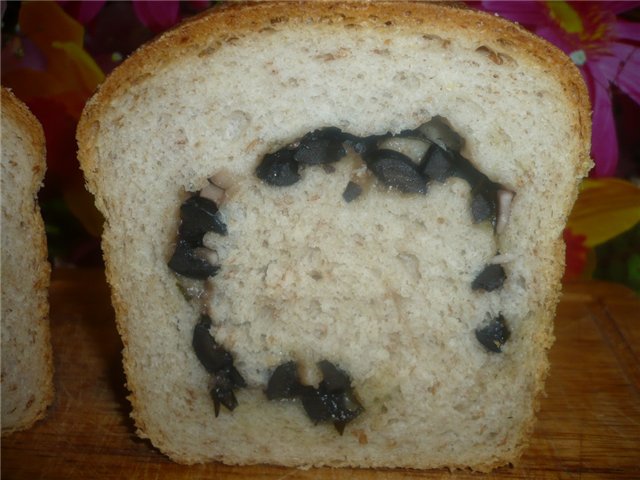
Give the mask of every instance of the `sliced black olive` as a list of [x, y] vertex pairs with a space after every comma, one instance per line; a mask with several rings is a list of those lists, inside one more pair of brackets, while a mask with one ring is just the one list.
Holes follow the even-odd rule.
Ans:
[[180, 238], [192, 246], [202, 246], [202, 238], [207, 232], [212, 231], [222, 235], [227, 235], [227, 227], [220, 217], [216, 203], [207, 198], [199, 196], [190, 196], [181, 206], [181, 222], [179, 230], [179, 234]]
[[459, 152], [464, 145], [464, 139], [450, 127], [446, 119], [440, 116], [435, 116], [429, 121], [419, 126], [417, 129], [423, 136], [432, 142], [449, 151]]
[[233, 391], [233, 386], [228, 377], [223, 372], [214, 376], [214, 385], [210, 393], [214, 403], [215, 416], [219, 416], [220, 406], [221, 404], [231, 411], [232, 411], [238, 406], [238, 402]]
[[506, 274], [504, 268], [499, 264], [488, 264], [478, 275], [473, 281], [471, 285], [473, 290], [483, 290], [489, 292], [498, 289], [502, 287], [506, 278]]
[[323, 360], [317, 364], [323, 375], [323, 379], [319, 386], [319, 391], [326, 396], [325, 402], [327, 406], [336, 427], [341, 434], [344, 429], [344, 425], [358, 416], [364, 410], [354, 395], [351, 385], [351, 380], [348, 374], [327, 360]]
[[196, 325], [193, 332], [192, 345], [195, 351], [197, 357], [207, 371], [214, 374], [227, 368], [232, 367], [233, 363], [233, 359], [230, 353], [217, 343], [210, 332], [211, 320], [208, 316], [203, 315], [200, 320]]
[[478, 170], [473, 163], [461, 155], [455, 152], [449, 152], [454, 166], [454, 170], [452, 174], [457, 177], [464, 179], [473, 188], [477, 185], [486, 182], [490, 182], [489, 178]]
[[205, 279], [213, 276], [219, 271], [219, 266], [210, 264], [207, 260], [198, 255], [195, 248], [182, 238], [180, 238], [176, 246], [174, 253], [168, 263], [169, 268], [181, 275], [195, 279]]
[[396, 151], [410, 158], [414, 163], [419, 164], [431, 145], [434, 145], [429, 141], [420, 136], [405, 135], [401, 132], [400, 134], [387, 136], [381, 139], [378, 143], [378, 149], [383, 150], [391, 150]]
[[332, 419], [327, 395], [310, 386], [303, 386], [300, 395], [304, 409], [310, 419], [315, 423], [330, 421]]
[[341, 394], [329, 394], [332, 399], [330, 406], [331, 415], [335, 426], [335, 422], [346, 424], [356, 418], [363, 410], [363, 408], [351, 392], [345, 392]]
[[301, 391], [301, 385], [298, 374], [298, 367], [295, 361], [291, 361], [281, 365], [276, 368], [270, 378], [267, 386], [266, 395], [269, 400], [280, 399], [291, 399], [296, 397]]
[[498, 192], [504, 188], [499, 184], [490, 180], [488, 176], [479, 171], [468, 159], [457, 153], [453, 153], [452, 156], [454, 168], [452, 174], [467, 181], [471, 188], [471, 210], [474, 223], [479, 223], [485, 220], [490, 220], [495, 229], [496, 226], [498, 209]]
[[333, 422], [336, 429], [342, 435], [346, 424], [355, 418], [364, 410], [353, 394], [349, 375], [328, 361], [324, 360], [317, 364], [324, 376], [317, 389], [308, 385], [301, 385], [298, 375], [296, 362], [291, 361], [278, 366], [271, 376], [265, 393], [269, 400], [300, 398], [304, 409], [310, 419], [316, 424], [322, 422]]
[[298, 162], [303, 164], [314, 165], [330, 163], [336, 162], [346, 155], [346, 151], [343, 145], [344, 137], [340, 129], [333, 127], [316, 130], [303, 136], [294, 154], [294, 159]]
[[358, 184], [354, 182], [349, 181], [342, 195], [344, 200], [349, 203], [361, 195], [362, 191], [362, 187]]
[[491, 320], [486, 326], [477, 328], [475, 331], [476, 338], [488, 351], [500, 353], [503, 345], [506, 343], [510, 336], [510, 331], [503, 316], [499, 314], [499, 316]]
[[425, 194], [427, 190], [426, 182], [425, 178], [421, 175], [415, 163], [408, 157], [398, 152], [392, 150], [381, 149], [372, 152], [366, 156], [366, 160], [368, 167], [381, 182], [386, 186], [394, 188], [406, 193], [418, 193]]
[[322, 422], [332, 421], [340, 434], [343, 433], [345, 425], [357, 417], [363, 410], [359, 403], [355, 401], [350, 393], [340, 392], [331, 393], [321, 386], [317, 390], [311, 387], [305, 386], [301, 398], [305, 411], [311, 420], [316, 424]]
[[197, 357], [206, 370], [213, 375], [214, 383], [210, 393], [214, 403], [215, 416], [218, 416], [221, 404], [230, 410], [236, 409], [238, 402], [232, 390], [239, 388], [246, 387], [246, 381], [234, 366], [232, 355], [215, 341], [210, 332], [211, 319], [203, 314], [194, 329], [192, 344]]
[[360, 137], [344, 132], [342, 133], [345, 143], [348, 145], [357, 153], [363, 156], [376, 149], [376, 146], [379, 140], [384, 137], [376, 135], [373, 135], [365, 137]]
[[232, 365], [226, 369], [226, 374], [230, 381], [233, 386], [239, 388], [243, 388], [247, 386], [246, 382], [236, 368]]
[[340, 434], [343, 433], [345, 425], [356, 417], [364, 410], [353, 394], [351, 386], [351, 381], [347, 373], [337, 367], [327, 360], [323, 360], [317, 364], [322, 373], [323, 378], [317, 390], [317, 394], [320, 399], [312, 398], [307, 402], [312, 406], [316, 408], [315, 413], [318, 416], [326, 412]]
[[300, 176], [298, 172], [299, 164], [294, 158], [295, 150], [289, 149], [283, 149], [273, 153], [266, 155], [256, 169], [256, 174], [260, 179], [273, 186], [290, 186], [300, 180]]
[[484, 181], [472, 187], [471, 196], [472, 196], [471, 203], [472, 218], [475, 224], [489, 219], [495, 227], [497, 216], [497, 208], [498, 200], [497, 196], [499, 185], [489, 181]]
[[327, 391], [331, 393], [338, 392], [342, 393], [351, 390], [351, 381], [347, 373], [337, 367], [327, 360], [323, 360], [318, 363], [318, 366], [323, 376], [323, 379], [321, 383]]
[[456, 172], [456, 165], [453, 154], [443, 149], [436, 144], [432, 144], [426, 154], [423, 158], [420, 165], [420, 172], [428, 178], [440, 182], [444, 182]]

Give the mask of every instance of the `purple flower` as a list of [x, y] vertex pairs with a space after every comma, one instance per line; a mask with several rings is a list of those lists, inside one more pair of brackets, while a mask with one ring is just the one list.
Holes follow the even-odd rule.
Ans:
[[179, 1], [175, 0], [171, 1], [137, 1], [133, 0], [132, 4], [137, 17], [146, 27], [155, 32], [160, 32], [167, 29], [176, 24], [180, 20]]
[[79, 1], [71, 0], [57, 0], [57, 3], [61, 5], [68, 14], [77, 20], [81, 24], [85, 25], [91, 22], [97, 15], [106, 3], [106, 0]]
[[611, 86], [615, 85], [637, 103], [640, 103], [640, 50], [638, 46], [640, 41], [640, 25], [620, 18], [619, 14], [639, 6], [640, 2], [603, 2], [527, 1], [517, 2], [483, 1], [482, 8], [519, 23], [554, 44], [566, 53], [580, 69], [589, 90], [593, 111], [592, 155], [595, 161], [594, 176], [611, 176], [615, 174], [619, 153], [611, 97]]
[[[180, 0], [132, 0], [133, 9], [137, 17], [141, 23], [155, 33], [161, 32], [171, 27], [179, 22], [181, 18], [180, 11]], [[97, 15], [106, 3], [106, 0], [86, 0], [82, 1], [62, 0], [57, 0], [63, 7], [65, 11], [81, 23], [85, 25], [89, 24]], [[202, 10], [208, 7], [211, 2], [203, 0], [192, 0], [184, 2], [188, 8], [195, 11]]]

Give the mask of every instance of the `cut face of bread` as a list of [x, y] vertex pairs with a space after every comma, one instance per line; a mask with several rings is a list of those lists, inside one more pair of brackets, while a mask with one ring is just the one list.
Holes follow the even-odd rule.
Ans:
[[47, 251], [44, 227], [36, 197], [45, 173], [45, 143], [42, 128], [36, 119], [12, 93], [2, 87], [1, 200], [2, 215], [1, 236], [2, 245], [1, 266], [2, 343], [1, 347], [2, 367], [1, 387], [2, 407], [2, 435], [27, 428], [45, 415], [46, 408], [53, 400], [52, 359], [48, 314], [48, 292], [50, 268], [47, 259]]
[[395, 2], [388, 4], [256, 4], [221, 8], [189, 22], [140, 50], [110, 77], [85, 109], [78, 132], [80, 158], [88, 185], [106, 219], [103, 245], [124, 351], [124, 363], [138, 432], [177, 462], [268, 463], [303, 466], [470, 467], [481, 471], [516, 460], [526, 445], [548, 367], [546, 353], [553, 340], [552, 324], [563, 268], [562, 230], [580, 179], [589, 170], [589, 110], [585, 87], [571, 62], [549, 44], [498, 18], [445, 6]]

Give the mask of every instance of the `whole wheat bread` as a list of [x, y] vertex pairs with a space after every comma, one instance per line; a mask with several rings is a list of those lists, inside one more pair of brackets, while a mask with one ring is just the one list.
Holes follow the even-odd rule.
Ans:
[[[119, 331], [124, 342], [124, 364], [137, 431], [177, 462], [267, 463], [302, 466], [468, 467], [485, 470], [516, 460], [527, 444], [548, 368], [546, 353], [553, 341], [552, 324], [563, 268], [562, 230], [580, 181], [591, 166], [589, 155], [590, 124], [588, 98], [577, 68], [554, 47], [506, 20], [474, 11], [421, 3], [283, 3], [234, 4], [207, 12], [141, 48], [108, 78], [84, 111], [78, 130], [79, 155], [89, 188], [106, 219], [103, 246]], [[401, 183], [416, 171], [395, 140], [420, 136], [437, 119], [461, 135], [465, 145], [456, 154], [445, 141], [441, 150], [481, 172], [473, 174], [509, 194], [510, 208], [502, 207], [502, 220], [476, 218], [474, 184], [457, 174], [418, 178], [418, 188]], [[341, 137], [329, 145], [344, 158], [321, 166], [298, 155], [314, 135], [331, 135], [339, 130]], [[186, 212], [199, 208], [202, 198], [214, 199], [212, 231], [187, 241]], [[174, 271], [200, 255], [202, 280], [189, 280]], [[476, 288], [488, 265], [502, 266], [501, 284]], [[373, 166], [389, 158], [391, 172]]]
[[2, 87], [1, 106], [2, 113], [1, 150], [1, 199], [2, 203], [1, 252], [1, 358], [2, 435], [27, 428], [45, 415], [47, 407], [53, 400], [53, 378], [52, 353], [50, 340], [48, 294], [50, 268], [47, 259], [47, 245], [37, 197], [45, 172], [45, 141], [41, 125], [22, 102], [9, 91]]

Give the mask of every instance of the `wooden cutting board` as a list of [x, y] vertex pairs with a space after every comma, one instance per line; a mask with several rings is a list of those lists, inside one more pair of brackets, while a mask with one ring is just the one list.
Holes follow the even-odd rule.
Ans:
[[566, 285], [555, 324], [557, 340], [550, 353], [552, 369], [547, 384], [547, 397], [542, 400], [538, 424], [530, 446], [517, 467], [504, 467], [487, 476], [465, 472], [398, 470], [326, 469], [300, 470], [267, 466], [233, 467], [217, 464], [186, 466], [174, 464], [152, 447], [149, 442], [137, 438], [131, 421], [120, 357], [122, 345], [117, 334], [103, 271], [98, 270], [56, 269], [53, 274], [51, 290], [51, 322], [54, 351], [56, 398], [45, 419], [27, 432], [20, 432], [2, 440], [2, 479], [156, 479], [238, 479], [242, 478], [295, 479], [334, 479], [349, 478], [367, 480], [411, 478], [437, 479], [441, 478], [640, 479], [640, 301], [632, 292], [618, 285], [592, 282]]

